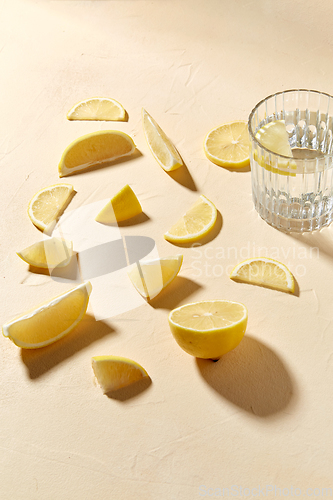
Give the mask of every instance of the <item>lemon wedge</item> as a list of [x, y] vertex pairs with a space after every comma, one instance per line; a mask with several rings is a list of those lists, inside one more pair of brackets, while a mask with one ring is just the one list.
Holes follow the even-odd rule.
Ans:
[[225, 300], [211, 300], [187, 304], [179, 307], [171, 311], [168, 318], [171, 331], [176, 341], [185, 352], [199, 358], [214, 359], [218, 359], [223, 355], [236, 347], [242, 339], [246, 330], [248, 315], [246, 307], [241, 303]]
[[120, 222], [131, 218], [143, 212], [140, 202], [132, 189], [129, 185], [126, 185], [112, 198], [110, 202], [106, 204], [103, 208], [98, 214], [95, 219], [98, 222], [107, 224], [112, 223]]
[[80, 101], [71, 108], [67, 114], [67, 120], [89, 120], [112, 121], [124, 121], [126, 117], [126, 112], [122, 105], [117, 100], [110, 98], [104, 98], [96, 97]]
[[142, 119], [143, 127], [148, 145], [154, 157], [162, 168], [166, 171], [172, 171], [184, 164], [177, 150], [171, 141], [156, 122], [145, 109], [142, 109]]
[[31, 349], [40, 348], [55, 342], [73, 330], [83, 318], [86, 312], [90, 295], [92, 288], [89, 281], [48, 301], [3, 325], [2, 329], [3, 335], [11, 340], [19, 347], [27, 349]]
[[250, 160], [249, 155], [249, 151], [250, 145], [247, 122], [245, 121], [236, 121], [224, 124], [210, 131], [207, 135], [204, 142], [204, 151], [208, 159], [219, 166], [231, 168], [243, 168], [249, 165]]
[[164, 235], [165, 239], [173, 243], [188, 243], [198, 241], [209, 233], [214, 226], [217, 218], [217, 210], [214, 204], [203, 195], [201, 194], [199, 198], [189, 209]]
[[284, 120], [276, 120], [278, 121], [273, 121], [266, 124], [258, 130], [255, 136], [259, 143], [263, 146], [268, 150], [274, 153], [288, 157], [292, 157], [292, 151], [289, 143], [288, 136]]
[[128, 273], [130, 279], [134, 286], [145, 299], [152, 299], [158, 295], [178, 274], [183, 261], [183, 255], [177, 255], [164, 258], [159, 258], [148, 260], [142, 260], [137, 262]]
[[28, 215], [33, 224], [42, 231], [47, 231], [49, 227], [56, 222], [56, 220], [61, 214], [69, 202], [74, 192], [73, 186], [69, 184], [56, 184], [43, 188], [34, 195], [29, 204], [28, 209]]
[[239, 263], [233, 270], [230, 275], [230, 278], [235, 281], [247, 283], [262, 286], [289, 293], [294, 293], [295, 287], [295, 282], [292, 274], [285, 265], [275, 260], [268, 258], [251, 258]]
[[64, 267], [69, 264], [73, 254], [73, 242], [54, 237], [37, 242], [30, 246], [18, 252], [17, 255], [24, 261], [30, 265], [35, 267], [52, 269], [56, 267]]
[[96, 378], [104, 394], [123, 388], [149, 376], [145, 369], [135, 361], [127, 358], [108, 355], [110, 356], [96, 356], [92, 358], [92, 367]]
[[58, 166], [59, 176], [62, 177], [66, 176], [89, 169], [106, 162], [110, 162], [133, 154], [136, 147], [131, 137], [120, 131], [108, 130], [90, 133], [80, 137], [71, 143], [65, 150]]

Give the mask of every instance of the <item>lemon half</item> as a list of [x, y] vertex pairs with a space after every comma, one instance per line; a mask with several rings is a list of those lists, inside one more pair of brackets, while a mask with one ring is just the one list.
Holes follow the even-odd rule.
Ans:
[[209, 300], [183, 305], [171, 311], [168, 318], [171, 331], [176, 341], [183, 350], [192, 355], [199, 358], [213, 359], [217, 359], [237, 346], [242, 339], [246, 330], [248, 315], [247, 309], [243, 304], [226, 300]]

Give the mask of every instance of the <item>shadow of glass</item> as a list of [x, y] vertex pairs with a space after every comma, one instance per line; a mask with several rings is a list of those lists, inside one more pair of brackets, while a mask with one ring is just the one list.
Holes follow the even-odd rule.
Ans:
[[310, 251], [305, 255], [308, 259], [319, 258], [319, 254], [323, 253], [330, 258], [333, 259], [333, 234], [332, 230], [333, 226], [329, 226], [324, 228], [319, 231], [315, 231], [310, 233], [287, 233], [288, 236], [310, 247]]
[[134, 383], [129, 386], [123, 388], [116, 391], [111, 391], [105, 394], [108, 398], [113, 399], [124, 402], [125, 401], [133, 398], [139, 395], [150, 387], [152, 383], [150, 377], [144, 377], [144, 378]]
[[27, 368], [30, 379], [34, 379], [38, 378], [53, 368], [79, 351], [87, 347], [94, 342], [110, 334], [115, 332], [115, 330], [102, 321], [97, 321], [87, 313], [78, 326], [70, 333], [63, 338], [54, 343], [42, 348], [36, 349], [21, 349], [21, 359]]
[[177, 182], [187, 188], [193, 191], [197, 191], [197, 188], [195, 183], [185, 163], [183, 163], [183, 165], [177, 169], [173, 171], [167, 172], [170, 177]]
[[202, 246], [210, 242], [216, 238], [220, 232], [222, 228], [223, 223], [223, 219], [221, 214], [217, 209], [217, 218], [214, 226], [209, 233], [198, 241], [193, 243], [194, 242], [188, 243], [180, 243], [172, 242], [173, 245], [184, 248], [191, 248], [195, 246], [198, 247], [198, 246]]
[[174, 280], [154, 298], [148, 301], [151, 306], [156, 309], [164, 309], [171, 310], [178, 306], [180, 302], [194, 293], [203, 286], [189, 279], [180, 276], [176, 276]]
[[281, 411], [287, 407], [295, 395], [295, 390], [291, 377], [281, 359], [269, 348], [258, 340], [246, 335], [237, 348], [223, 356], [220, 360], [216, 361], [200, 359], [196, 359], [198, 369], [205, 380], [216, 392], [236, 406], [259, 417], [267, 417]]

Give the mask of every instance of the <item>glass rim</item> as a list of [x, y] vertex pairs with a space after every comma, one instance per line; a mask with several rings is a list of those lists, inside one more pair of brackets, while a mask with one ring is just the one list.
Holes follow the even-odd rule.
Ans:
[[[257, 145], [268, 153], [284, 159], [291, 159], [296, 162], [301, 161], [298, 159], [293, 157], [281, 155], [270, 150], [261, 144], [256, 138], [253, 132], [251, 122], [254, 114], [257, 110], [264, 102], [273, 97], [293, 92], [311, 92], [311, 93], [323, 95], [333, 100], [333, 96], [325, 92], [310, 89], [298, 88], [290, 89], [274, 93], [267, 96], [258, 102], [252, 110], [249, 115], [248, 122], [248, 129], [250, 136], [251, 140]], [[328, 153], [330, 154], [325, 154], [322, 158], [318, 158], [318, 159], [333, 158], [333, 153]], [[313, 159], [305, 158], [301, 160], [302, 162], [312, 162], [317, 159]]]

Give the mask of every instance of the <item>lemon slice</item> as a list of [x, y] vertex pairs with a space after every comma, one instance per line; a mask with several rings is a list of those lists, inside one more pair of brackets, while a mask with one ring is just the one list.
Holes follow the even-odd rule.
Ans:
[[135, 361], [127, 358], [109, 355], [111, 356], [96, 356], [92, 358], [92, 367], [96, 378], [100, 386], [105, 394], [109, 392], [117, 390], [132, 384], [144, 378], [149, 376], [145, 369]]
[[219, 166], [233, 168], [242, 168], [248, 166], [250, 161], [249, 154], [250, 143], [249, 139], [247, 121], [235, 121], [224, 124], [210, 131], [207, 135], [204, 142], [204, 151], [208, 159]]
[[292, 274], [284, 264], [269, 258], [251, 258], [240, 263], [234, 268], [230, 275], [230, 278], [235, 281], [258, 285], [285, 292], [293, 293], [295, 289], [295, 282]]
[[43, 231], [47, 230], [56, 220], [61, 214], [70, 200], [74, 192], [72, 184], [56, 184], [43, 188], [34, 195], [29, 204], [28, 209], [28, 214], [34, 225]]
[[162, 168], [166, 171], [172, 171], [184, 164], [177, 150], [171, 141], [156, 122], [145, 109], [142, 109], [142, 117], [143, 127], [148, 145], [153, 155]]
[[284, 120], [277, 120], [266, 124], [258, 130], [255, 136], [259, 143], [263, 146], [268, 150], [274, 153], [288, 157], [292, 157], [292, 151], [289, 143], [288, 136]]
[[73, 254], [73, 245], [71, 241], [67, 241], [59, 238], [54, 237], [36, 243], [18, 252], [17, 255], [24, 261], [30, 265], [40, 268], [47, 268], [64, 267], [69, 264]]
[[68, 120], [89, 120], [112, 121], [124, 121], [126, 116], [125, 110], [119, 102], [111, 98], [91, 98], [81, 101], [72, 107], [67, 114]]
[[75, 328], [84, 317], [87, 307], [92, 287], [89, 281], [80, 285], [73, 289], [46, 302], [5, 324], [2, 326], [3, 335], [11, 340], [19, 347], [27, 349], [41, 348], [58, 340], [63, 337]]
[[184, 243], [195, 242], [208, 234], [214, 226], [217, 218], [217, 210], [213, 203], [201, 194], [199, 198], [189, 209], [164, 235], [165, 239], [173, 243]]
[[183, 260], [183, 255], [179, 254], [179, 255], [163, 258], [157, 258], [155, 259], [138, 261], [128, 273], [130, 279], [135, 287], [142, 296], [147, 299], [152, 299], [158, 295], [177, 275], [181, 267]]
[[246, 329], [248, 317], [247, 309], [243, 304], [226, 300], [209, 300], [183, 305], [171, 311], [168, 318], [171, 331], [175, 339], [181, 348], [188, 353], [198, 358], [217, 359], [237, 346], [243, 338]]
[[141, 213], [142, 213], [142, 208], [138, 199], [130, 186], [126, 185], [112, 198], [110, 202], [106, 204], [96, 217], [95, 220], [98, 222], [107, 224], [112, 223], [123, 221], [131, 218]]
[[83, 171], [101, 164], [119, 159], [133, 154], [135, 150], [135, 145], [131, 137], [121, 131], [109, 130], [90, 133], [80, 137], [71, 143], [65, 150], [59, 164], [58, 169], [60, 177], [67, 176], [77, 172]]

